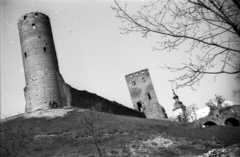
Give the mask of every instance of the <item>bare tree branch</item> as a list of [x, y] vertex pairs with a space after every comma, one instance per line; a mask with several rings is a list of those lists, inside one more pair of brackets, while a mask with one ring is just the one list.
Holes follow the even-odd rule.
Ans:
[[[158, 1], [151, 2], [145, 5], [135, 14], [130, 14], [127, 10], [127, 3], [124, 8], [115, 0], [115, 7], [111, 7], [116, 13], [116, 17], [120, 19], [122, 22], [128, 24], [121, 27], [122, 34], [127, 34], [135, 32], [141, 33], [145, 38], [153, 34], [157, 34], [161, 36], [161, 40], [157, 42], [157, 46], [153, 46], [153, 50], [166, 50], [170, 51], [175, 50], [181, 45], [186, 43], [190, 45], [185, 51], [191, 55], [195, 53], [196, 61], [185, 64], [183, 67], [173, 68], [167, 65], [164, 67], [172, 71], [183, 71], [184, 74], [170, 81], [177, 82], [177, 87], [183, 87], [188, 86], [192, 88], [194, 84], [199, 83], [205, 74], [238, 74], [240, 70], [239, 62], [240, 54], [240, 2], [235, 0], [230, 1], [226, 0], [187, 0], [183, 1], [173, 0], [156, 0]], [[201, 51], [201, 55], [197, 55], [196, 50]], [[215, 69], [216, 65], [220, 66], [222, 68]]]

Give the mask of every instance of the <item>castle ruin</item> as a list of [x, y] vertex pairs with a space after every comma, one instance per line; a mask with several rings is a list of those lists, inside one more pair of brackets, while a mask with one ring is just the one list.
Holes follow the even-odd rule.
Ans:
[[151, 79], [148, 69], [143, 69], [145, 70], [138, 71], [134, 73], [126, 75], [125, 77], [128, 87], [131, 97], [133, 105], [136, 110], [144, 113], [147, 118], [152, 119], [163, 119], [167, 118], [167, 116], [165, 112], [165, 110], [158, 102], [158, 101]]
[[84, 91], [80, 91], [72, 87], [65, 82], [59, 70], [57, 56], [54, 43], [50, 21], [49, 17], [39, 12], [33, 12], [25, 15], [20, 18], [18, 25], [22, 55], [25, 77], [26, 87], [25, 85], [24, 91], [25, 99], [26, 103], [25, 112], [30, 112], [54, 108], [61, 108], [65, 106], [70, 106], [82, 108], [86, 108], [91, 109], [97, 103], [101, 103], [102, 107], [102, 112], [110, 112], [114, 114], [125, 115], [140, 117], [145, 117], [142, 113], [124, 106], [116, 102], [110, 101], [95, 94]]
[[[59, 70], [56, 50], [55, 49], [50, 20], [47, 15], [37, 12], [32, 12], [20, 17], [18, 25], [22, 55], [26, 85], [24, 89], [25, 100], [26, 102], [25, 112], [32, 112], [38, 110], [54, 108], [61, 108], [65, 106], [70, 106], [82, 108], [92, 108], [97, 103], [102, 102], [102, 112], [110, 112], [114, 114], [148, 118], [151, 119], [163, 119], [167, 117], [164, 109], [158, 102], [152, 83], [148, 69], [142, 70], [125, 76], [135, 111], [114, 101], [110, 101], [93, 93], [90, 93], [86, 91], [80, 91], [72, 87], [65, 82]], [[205, 125], [226, 125], [230, 124], [236, 126], [240, 126], [239, 119], [239, 105], [234, 105], [236, 106], [229, 107], [223, 110], [215, 111], [209, 116], [199, 119], [199, 122]], [[175, 101], [173, 110], [176, 116], [177, 116], [185, 110], [185, 106], [179, 101], [178, 97], [174, 92], [174, 97]]]

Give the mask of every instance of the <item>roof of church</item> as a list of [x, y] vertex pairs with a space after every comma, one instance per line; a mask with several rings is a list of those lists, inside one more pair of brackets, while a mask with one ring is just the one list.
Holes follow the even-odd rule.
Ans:
[[174, 107], [173, 111], [174, 111], [180, 108], [185, 108], [185, 104], [184, 106], [183, 103], [181, 101], [177, 101], [174, 103]]

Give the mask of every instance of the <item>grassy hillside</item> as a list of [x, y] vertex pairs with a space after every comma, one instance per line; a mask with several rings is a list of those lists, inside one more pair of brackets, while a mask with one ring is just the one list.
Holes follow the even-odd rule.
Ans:
[[35, 112], [35, 117], [30, 118], [30, 115], [27, 115], [3, 122], [1, 122], [1, 157], [8, 156], [31, 156], [38, 157], [43, 156], [48, 157], [52, 156], [56, 157], [91, 156], [98, 156], [97, 148], [93, 141], [93, 135], [90, 131], [86, 129], [83, 119], [87, 119], [92, 114], [98, 118], [93, 122], [95, 139], [99, 141], [99, 134], [102, 141], [99, 146], [101, 153], [105, 156], [196, 156], [205, 153], [210, 149], [224, 147], [234, 144], [240, 143], [240, 136], [239, 138], [240, 127], [222, 126], [214, 126], [206, 128], [197, 127], [191, 124], [181, 123], [165, 120], [154, 120], [102, 113], [76, 108], [71, 108], [67, 109], [59, 109]]

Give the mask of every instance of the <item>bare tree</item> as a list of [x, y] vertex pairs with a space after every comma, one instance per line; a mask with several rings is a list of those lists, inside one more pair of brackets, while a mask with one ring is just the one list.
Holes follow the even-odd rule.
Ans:
[[210, 99], [205, 105], [209, 107], [211, 111], [212, 111], [216, 109], [221, 109], [222, 107], [222, 105], [225, 100], [225, 98], [224, 97], [219, 95], [215, 95], [215, 99]]
[[205, 105], [209, 107], [210, 109], [209, 115], [212, 115], [214, 111], [220, 111], [224, 110], [224, 109], [229, 106], [222, 107], [224, 106], [222, 106], [224, 101], [225, 101], [225, 98], [224, 97], [219, 95], [215, 95], [215, 99], [210, 99]]
[[176, 117], [176, 121], [181, 122], [188, 122], [188, 114], [187, 116], [186, 112], [182, 113], [181, 113]]
[[23, 150], [28, 152], [27, 146], [30, 142], [29, 136], [27, 132], [26, 133], [26, 129], [18, 125], [14, 125], [16, 126], [6, 127], [1, 126], [0, 133], [0, 140], [1, 138], [0, 147], [0, 154], [4, 156], [8, 156], [15, 157], [21, 156], [21, 151], [23, 151]]
[[[233, 90], [233, 94], [234, 96], [238, 96], [240, 99], [240, 86], [239, 89]], [[238, 73], [238, 74], [235, 79], [236, 79], [237, 82], [240, 83], [240, 73]]]
[[193, 122], [197, 121], [198, 118], [196, 112], [198, 109], [197, 105], [195, 104], [193, 104], [189, 106], [186, 108], [186, 116], [188, 117], [188, 121], [192, 121]]
[[141, 9], [134, 14], [129, 13], [127, 9], [127, 4], [123, 7], [115, 0], [115, 6], [111, 8], [116, 11], [116, 17], [126, 24], [120, 28], [123, 34], [128, 34], [134, 32], [140, 32], [144, 38], [154, 34], [161, 36], [154, 47], [153, 45], [153, 50], [166, 50], [170, 51], [178, 48], [182, 45], [190, 45], [186, 47], [185, 52], [189, 53], [189, 63], [183, 63], [183, 67], [171, 67], [167, 65], [164, 66], [173, 72], [182, 70], [183, 74], [169, 81], [176, 82], [176, 88], [190, 86], [192, 89], [195, 84], [200, 82], [204, 75], [208, 74], [212, 74], [216, 76], [219, 74], [240, 74], [240, 13], [240, 0], [158, 0], [154, 1], [142, 6]]
[[81, 120], [81, 123], [86, 130], [91, 134], [93, 143], [95, 146], [97, 150], [99, 156], [103, 156], [102, 155], [101, 147], [102, 143], [103, 130], [102, 125], [102, 119], [100, 113], [102, 107], [101, 103], [96, 103], [96, 106], [92, 107], [92, 108], [89, 112], [85, 112]]

